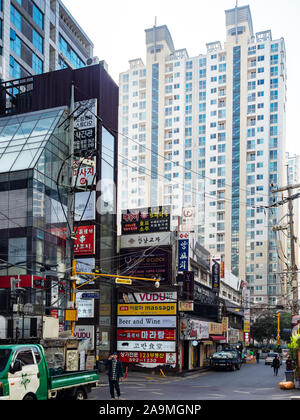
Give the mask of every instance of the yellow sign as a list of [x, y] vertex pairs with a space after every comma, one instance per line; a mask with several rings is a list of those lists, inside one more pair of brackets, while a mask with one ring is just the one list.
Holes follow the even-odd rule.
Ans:
[[126, 316], [129, 315], [176, 315], [176, 303], [148, 303], [146, 304], [118, 304], [118, 315]]
[[223, 317], [222, 320], [223, 333], [226, 333], [228, 330], [229, 322], [229, 318], [227, 317]]
[[70, 322], [78, 321], [78, 310], [72, 309], [66, 309], [65, 312], [65, 321], [72, 321]]
[[212, 335], [222, 335], [223, 333], [223, 325], [218, 323], [213, 322], [209, 322], [209, 334]]
[[121, 284], [132, 285], [132, 280], [128, 279], [124, 279], [116, 278], [115, 283], [117, 284]]
[[193, 311], [194, 309], [194, 302], [192, 301], [179, 301], [178, 303], [178, 307], [179, 311]]
[[250, 332], [250, 322], [248, 321], [244, 321], [244, 332]]

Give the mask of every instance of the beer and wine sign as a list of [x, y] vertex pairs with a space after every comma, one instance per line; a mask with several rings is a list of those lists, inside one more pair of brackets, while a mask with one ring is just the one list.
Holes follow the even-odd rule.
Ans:
[[176, 316], [177, 310], [176, 306], [177, 296], [177, 292], [158, 292], [154, 293], [130, 293], [121, 295], [123, 303], [118, 303], [117, 336], [117, 348], [120, 360], [127, 363], [136, 363], [148, 365], [172, 364], [176, 364]]

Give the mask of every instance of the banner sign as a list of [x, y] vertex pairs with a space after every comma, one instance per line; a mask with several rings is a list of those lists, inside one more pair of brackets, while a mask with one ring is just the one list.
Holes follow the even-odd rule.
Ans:
[[157, 276], [161, 279], [161, 283], [171, 283], [171, 254], [169, 250], [160, 248], [159, 249], [143, 248], [132, 248], [129, 256], [127, 250], [122, 249], [120, 255], [120, 265], [125, 273], [126, 271], [126, 275], [147, 278], [153, 278]]
[[122, 327], [128, 327], [130, 328], [135, 327], [140, 328], [138, 327], [157, 328], [176, 328], [176, 316], [148, 316], [150, 317], [144, 316], [121, 316], [123, 317], [117, 316], [117, 327], [121, 328]]
[[95, 115], [97, 115], [97, 99], [89, 99], [89, 100], [77, 102], [75, 104], [75, 109], [74, 116], [75, 120], [74, 125], [74, 151], [86, 151], [91, 150], [91, 151], [96, 149], [97, 125], [97, 119]]
[[89, 191], [85, 192], [75, 193], [74, 219], [76, 221], [96, 220], [95, 219], [95, 191]]
[[157, 303], [159, 304], [152, 303], [147, 304], [118, 304], [118, 315], [176, 315], [176, 303]]
[[179, 233], [178, 246], [178, 272], [181, 272], [188, 271], [189, 261], [189, 235], [190, 234], [181, 232]]
[[81, 226], [76, 229], [76, 238], [74, 242], [74, 255], [88, 255], [95, 254], [95, 226], [91, 225], [92, 226]]
[[223, 333], [223, 325], [219, 323], [211, 322], [209, 322], [209, 334], [212, 335], [222, 335]]
[[165, 364], [176, 364], [176, 353], [151, 352], [127, 352], [121, 351], [118, 356], [120, 361], [124, 363], [143, 363], [148, 364], [146, 363]]
[[167, 352], [175, 352], [176, 348], [176, 344], [175, 341], [156, 341], [152, 342], [148, 341], [118, 341], [117, 344], [117, 350], [120, 351], [128, 350], [129, 351], [149, 351], [162, 352], [160, 351]]
[[121, 234], [124, 235], [142, 233], [165, 232], [170, 231], [170, 206], [160, 206], [156, 207], [151, 207], [139, 209], [127, 210], [122, 212], [121, 227]]
[[153, 330], [149, 329], [145, 330], [128, 329], [124, 330], [117, 330], [117, 340], [135, 341], [174, 341], [176, 338], [176, 330], [167, 329], [161, 330]]
[[182, 212], [181, 225], [181, 230], [190, 232], [194, 231], [195, 227], [195, 218], [196, 216], [195, 209], [194, 207], [191, 207], [187, 208], [183, 208]]
[[73, 179], [72, 186], [75, 186], [75, 182], [76, 183], [76, 187], [80, 187], [91, 186], [96, 181], [95, 177], [96, 169], [96, 164], [95, 160], [93, 165], [88, 165], [81, 163], [77, 161], [74, 161]]
[[177, 292], [165, 292], [143, 293], [130, 293], [126, 292], [126, 293], [122, 292], [121, 296], [119, 296], [119, 303], [138, 303], [161, 302], [176, 302], [177, 300]]
[[157, 232], [159, 233], [150, 233], [130, 235], [121, 235], [121, 242], [120, 247], [125, 248], [155, 246], [163, 246], [171, 244], [171, 232], [161, 232], [163, 233]]
[[220, 265], [218, 262], [214, 262], [214, 263], [212, 266], [212, 287], [214, 291], [218, 292], [220, 287]]
[[197, 340], [208, 339], [209, 337], [209, 322], [199, 320], [190, 318], [180, 318], [180, 335], [182, 340]]
[[245, 346], [249, 346], [250, 344], [250, 333], [248, 332], [244, 332], [244, 340]]

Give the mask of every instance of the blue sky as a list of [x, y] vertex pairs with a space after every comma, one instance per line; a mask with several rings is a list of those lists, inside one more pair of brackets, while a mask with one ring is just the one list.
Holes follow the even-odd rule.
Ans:
[[[117, 83], [119, 73], [128, 69], [128, 60], [141, 57], [145, 61], [145, 29], [153, 26], [157, 15], [157, 25], [167, 24], [176, 49], [187, 48], [190, 58], [206, 52], [206, 42], [221, 41], [222, 45], [226, 39], [225, 26], [225, 10], [235, 7], [235, 0], [153, 0], [149, 1], [141, 0], [111, 0], [107, 1], [99, 0], [62, 0], [66, 6], [86, 33], [94, 43], [94, 54], [108, 63], [110, 74]], [[300, 136], [298, 130], [299, 110], [298, 112], [299, 92], [298, 76], [300, 67], [300, 27], [299, 23], [300, 9], [300, 0], [253, 0], [245, 1], [239, 0], [239, 6], [250, 5], [252, 16], [254, 32], [271, 29], [273, 39], [285, 38], [287, 57], [288, 89], [287, 100], [287, 150], [292, 154], [296, 153], [300, 155]]]

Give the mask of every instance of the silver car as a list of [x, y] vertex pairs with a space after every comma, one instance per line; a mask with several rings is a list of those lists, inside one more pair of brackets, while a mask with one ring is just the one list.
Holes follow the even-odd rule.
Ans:
[[265, 359], [265, 365], [271, 365], [275, 356], [278, 356], [280, 361], [280, 364], [282, 364], [282, 360], [279, 353], [273, 352], [269, 352], [271, 353], [268, 353]]

